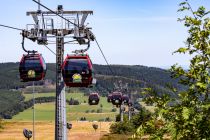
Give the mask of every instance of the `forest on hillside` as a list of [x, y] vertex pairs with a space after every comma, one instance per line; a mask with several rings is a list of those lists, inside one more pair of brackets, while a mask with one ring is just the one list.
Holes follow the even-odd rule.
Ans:
[[[91, 88], [66, 88], [67, 92], [84, 92], [86, 96], [91, 92], [98, 92], [102, 96], [107, 96], [107, 94], [115, 90], [114, 83], [118, 83], [120, 80], [124, 84], [128, 83], [128, 89], [127, 94], [136, 93], [138, 94], [132, 94], [133, 103], [136, 108], [140, 108], [137, 102], [136, 102], [138, 98], [142, 98], [143, 96], [141, 93], [142, 89], [145, 88], [151, 87], [161, 94], [165, 93], [173, 95], [166, 85], [170, 84], [179, 89], [183, 89], [183, 87], [178, 84], [177, 80], [171, 79], [170, 74], [168, 70], [161, 69], [152, 67], [140, 66], [112, 65], [113, 74], [110, 70], [108, 66], [100, 65], [94, 65], [95, 78], [97, 79], [97, 83], [95, 87]], [[28, 93], [28, 94], [32, 93], [32, 87], [31, 89], [32, 82], [28, 82], [26, 83], [20, 82], [18, 69], [19, 63], [2, 63], [0, 66], [0, 105], [6, 107], [0, 109], [0, 116], [4, 118], [12, 118], [12, 116], [32, 106], [32, 100], [28, 101], [24, 101], [24, 97], [20, 92]], [[47, 64], [47, 74], [44, 81], [35, 82], [36, 86], [36, 92], [44, 93], [47, 92], [55, 92], [55, 64]], [[44, 102], [54, 101], [54, 98], [40, 98], [39, 101]]]
[[[159, 68], [149, 67], [137, 65], [133, 66], [123, 65], [112, 65], [111, 67], [113, 71], [113, 74], [110, 70], [108, 66], [102, 65], [94, 65], [95, 77], [97, 79], [97, 83], [94, 89], [92, 89], [105, 94], [106, 94], [114, 90], [114, 83], [116, 83], [120, 80], [121, 80], [123, 84], [128, 83], [128, 87], [131, 92], [137, 91], [137, 92], [141, 90], [141, 88], [150, 87], [152, 87], [162, 92], [168, 92], [167, 85], [172, 85], [177, 88], [181, 90], [185, 88], [179, 84], [178, 85], [178, 80], [172, 79], [171, 80], [170, 73], [168, 70], [161, 69]], [[4, 63], [0, 64], [0, 79], [1, 77], [0, 85], [0, 89], [20, 89], [32, 85], [32, 82], [30, 82], [24, 83], [20, 82], [18, 69], [19, 63]], [[43, 85], [47, 79], [51, 84], [55, 84], [55, 64], [50, 63], [48, 64], [47, 65], [47, 73], [44, 81], [37, 82], [34, 84], [39, 85]], [[88, 90], [82, 89], [86, 92]]]

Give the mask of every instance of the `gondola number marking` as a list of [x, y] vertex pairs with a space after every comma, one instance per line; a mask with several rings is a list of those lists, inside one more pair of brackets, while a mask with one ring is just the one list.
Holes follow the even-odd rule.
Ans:
[[82, 76], [79, 74], [75, 74], [71, 77], [73, 78], [73, 83], [81, 83], [82, 81]]
[[35, 71], [33, 70], [29, 70], [28, 73], [28, 77], [31, 78], [35, 78]]

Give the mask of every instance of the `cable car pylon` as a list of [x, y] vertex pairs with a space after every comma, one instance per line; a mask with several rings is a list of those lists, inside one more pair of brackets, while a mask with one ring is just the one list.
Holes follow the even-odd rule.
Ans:
[[[93, 14], [93, 11], [64, 11], [62, 5], [58, 5], [56, 12], [52, 10], [35, 0], [32, 0], [40, 6], [48, 10], [49, 11], [42, 11], [39, 7], [37, 11], [30, 11], [26, 13], [28, 16], [31, 15], [35, 23], [33, 27], [29, 29], [30, 23], [27, 27], [29, 28], [22, 32], [23, 37], [31, 40], [35, 42], [35, 41], [40, 45], [47, 46], [49, 39], [48, 41], [49, 36], [56, 38], [56, 92], [55, 115], [55, 140], [67, 140], [67, 133], [66, 108], [65, 85], [62, 73], [62, 67], [64, 60], [64, 43], [65, 45], [64, 39], [73, 39], [77, 41], [79, 45], [88, 45], [87, 49], [83, 50], [83, 54], [89, 47], [90, 41], [94, 41], [94, 37], [92, 33], [89, 28], [84, 25], [86, 19], [88, 15]], [[58, 29], [54, 28], [55, 23], [59, 23], [54, 21], [55, 20], [54, 16], [60, 17], [60, 24]], [[70, 40], [65, 42], [71, 42]], [[92, 64], [88, 66], [90, 68]], [[91, 73], [91, 69], [88, 69]], [[91, 79], [87, 81], [93, 81]]]
[[[63, 82], [61, 65], [63, 61], [64, 45], [71, 42], [77, 41], [79, 45], [88, 45], [87, 49], [81, 50], [76, 50], [75, 53], [83, 53], [89, 49], [90, 41], [95, 41], [101, 53], [109, 68], [111, 73], [114, 75], [114, 73], [103, 52], [94, 34], [90, 30], [91, 28], [84, 25], [88, 15], [93, 14], [93, 11], [63, 11], [62, 5], [58, 5], [57, 11], [54, 11], [44, 5], [40, 3], [40, 0], [36, 1], [37, 0], [31, 0], [38, 5], [38, 11], [30, 11], [26, 13], [27, 16], [32, 15], [35, 24], [27, 24], [26, 30], [6, 25], [0, 24], [0, 27], [22, 31], [23, 40], [26, 38], [40, 45], [43, 45], [54, 54], [56, 55], [56, 104], [55, 108], [56, 112], [55, 129], [55, 140], [67, 140], [66, 133], [66, 122], [65, 91], [64, 82]], [[29, 72], [24, 82], [33, 81], [38, 81], [44, 79], [46, 69], [43, 69], [41, 78], [37, 79], [36, 74], [36, 70], [34, 73], [34, 70]], [[57, 29], [54, 28], [54, 18], [56, 15], [65, 21], [64, 28], [62, 23], [62, 27]], [[56, 54], [48, 47], [48, 37], [52, 38], [56, 38]], [[36, 51], [28, 52], [30, 51], [25, 50], [24, 45], [24, 41], [22, 44], [23, 50], [30, 54], [36, 54]], [[74, 40], [63, 42], [65, 37], [69, 38], [73, 38]], [[43, 7], [49, 11], [42, 11], [40, 8]], [[96, 79], [92, 79], [92, 84], [96, 83]], [[45, 68], [46, 66], [44, 62], [41, 67]], [[37, 56], [40, 58], [40, 62], [43, 62], [41, 56]], [[31, 68], [36, 69], [35, 66]], [[28, 26], [34, 26], [31, 28]], [[24, 130], [24, 135], [26, 131], [29, 132]], [[33, 65], [35, 58], [33, 60]], [[74, 36], [67, 36], [72, 35]], [[52, 44], [54, 43], [49, 43]]]

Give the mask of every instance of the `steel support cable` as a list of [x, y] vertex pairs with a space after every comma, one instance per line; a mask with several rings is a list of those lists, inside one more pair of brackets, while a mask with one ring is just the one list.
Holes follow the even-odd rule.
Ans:
[[86, 49], [76, 50], [72, 52], [75, 53], [77, 54], [80, 53], [84, 54], [82, 53], [86, 52], [90, 47], [90, 40], [88, 40], [88, 45]]
[[[37, 51], [32, 50], [34, 51], [27, 51], [24, 46], [24, 41], [25, 37], [23, 35], [22, 44], [21, 42], [23, 50], [28, 53], [36, 53]], [[46, 45], [44, 45], [47, 49], [55, 55], [57, 54]]]
[[10, 26], [0, 24], [0, 26], [7, 28], [13, 29], [16, 30], [23, 31], [23, 29], [18, 28]]
[[[8, 28], [21, 31], [25, 31], [22, 29], [10, 26], [0, 24], [1, 28], [2, 27]], [[33, 53], [38, 52], [36, 51], [32, 50], [34, 51], [29, 51], [25, 49], [24, 45], [24, 41], [25, 37], [23, 37], [22, 41], [21, 45], [22, 43], [22, 47], [25, 52], [29, 53]], [[51, 50], [47, 45], [44, 45], [45, 47], [55, 55], [57, 54]]]
[[108, 61], [105, 56], [105, 55], [102, 50], [94, 34], [95, 41], [104, 59], [106, 63], [109, 68], [109, 69], [113, 76], [114, 74], [114, 73], [109, 63], [108, 62]]
[[[110, 70], [113, 75], [114, 75], [114, 74], [113, 70], [112, 70], [110, 65], [107, 60], [99, 44], [95, 36], [95, 40], [98, 47], [104, 59]], [[65, 18], [56, 13], [50, 9], [46, 7], [40, 3], [34, 0], [33, 1], [45, 8], [49, 10], [50, 11], [51, 11], [60, 17], [69, 22], [73, 24], [72, 22]], [[23, 29], [18, 28], [10, 26], [0, 24], [0, 26], [7, 28], [8, 28], [16, 30], [23, 31]], [[56, 53], [50, 49], [47, 45], [44, 45], [45, 47], [55, 55], [56, 55]], [[76, 24], [73, 25], [78, 26]]]
[[[37, 0], [31, 0], [34, 2], [38, 4], [44, 8], [55, 14], [61, 18], [67, 21], [75, 26], [80, 27], [78, 25], [74, 23], [62, 16], [52, 10], [39, 2], [35, 1]], [[108, 66], [112, 74], [114, 75], [114, 73], [112, 69], [111, 68], [111, 67], [106, 58], [98, 42], [96, 39], [95, 37], [95, 39], [96, 43], [100, 51], [103, 56], [103, 57], [106, 62], [106, 63]]]
[[64, 44], [66, 44], [71, 43], [76, 41], [77, 40], [72, 40], [70, 41], [64, 42]]
[[62, 16], [58, 13], [57, 13], [44, 5], [39, 2], [35, 0], [31, 0], [34, 2], [46, 9], [53, 13], [54, 14], [55, 14], [61, 18], [67, 21], [75, 26], [79, 27], [80, 26], [72, 22], [66, 18]]
[[44, 45], [47, 49], [55, 55], [57, 54], [46, 45]]
[[[22, 44], [21, 42], [23, 50], [28, 53], [36, 53], [38, 51], [32, 50], [34, 51], [29, 51], [25, 49], [24, 43], [25, 37], [23, 35]], [[47, 49], [55, 55], [57, 54], [46, 45], [44, 45]]]

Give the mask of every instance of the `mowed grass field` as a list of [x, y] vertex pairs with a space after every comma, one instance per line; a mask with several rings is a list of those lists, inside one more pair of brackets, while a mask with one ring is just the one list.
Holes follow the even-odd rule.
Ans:
[[[67, 122], [71, 122], [73, 126], [71, 130], [67, 132], [69, 139], [74, 140], [100, 140], [103, 136], [108, 134], [110, 126], [113, 122], [97, 122], [100, 120], [104, 119], [108, 117], [115, 121], [115, 117], [119, 110], [115, 112], [111, 112], [112, 108], [113, 108], [112, 104], [108, 103], [105, 97], [100, 97], [100, 101], [99, 105], [93, 106], [88, 105], [87, 101], [88, 97], [81, 93], [66, 93], [66, 99], [72, 98], [77, 100], [81, 103], [78, 105], [66, 105], [67, 117]], [[39, 140], [50, 140], [54, 139], [55, 113], [55, 102], [47, 103], [35, 104], [35, 138]], [[0, 132], [0, 140], [21, 140], [25, 139], [22, 132], [24, 128], [31, 130], [33, 129], [32, 122], [32, 116], [33, 112], [32, 108], [30, 108], [22, 112], [21, 112], [13, 117], [12, 120], [6, 120], [4, 127]], [[55, 93], [36, 93], [35, 97], [46, 97], [55, 96]], [[24, 94], [25, 100], [29, 100], [33, 98], [33, 94]], [[98, 130], [95, 132], [92, 126], [93, 123], [99, 126]], [[102, 113], [96, 113], [97, 109], [101, 109], [99, 108], [102, 103]], [[81, 117], [86, 117], [87, 121], [83, 122], [79, 121]], [[93, 109], [96, 112], [91, 113]], [[89, 109], [89, 113], [85, 112]]]
[[[70, 105], [66, 104], [67, 117], [67, 121], [81, 120], [80, 119], [81, 117], [85, 117], [88, 121], [96, 121], [104, 119], [108, 117], [112, 120], [115, 120], [115, 117], [118, 112], [111, 112], [112, 108], [113, 108], [112, 104], [108, 103], [107, 104], [106, 97], [100, 97], [100, 101], [99, 105], [93, 106], [88, 105], [87, 101], [88, 99], [89, 98], [82, 93], [66, 93], [66, 99], [68, 99], [72, 98], [77, 100], [82, 104], [78, 105]], [[52, 103], [48, 103], [36, 104], [35, 107], [35, 117], [37, 121], [54, 121], [55, 117], [55, 104], [53, 101]], [[30, 108], [26, 110], [22, 112], [21, 112], [13, 117], [12, 121], [31, 121], [32, 119], [32, 115], [33, 111], [32, 108]], [[44, 97], [55, 96], [55, 93], [36, 93], [35, 97]], [[24, 94], [26, 100], [32, 99], [33, 95], [31, 94]], [[102, 113], [96, 113], [102, 103]], [[85, 113], [88, 109], [89, 113]], [[94, 111], [95, 112], [91, 113], [93, 109]], [[86, 103], [83, 102], [86, 101]]]
[[[93, 123], [91, 122], [81, 122], [73, 121], [72, 124], [72, 129], [67, 131], [67, 135], [70, 140], [98, 140], [106, 134], [109, 133], [109, 128], [111, 124], [110, 122], [97, 122], [96, 125], [97, 123], [99, 127], [97, 131], [95, 132], [92, 126]], [[0, 131], [0, 140], [25, 140], [25, 139], [22, 132], [24, 128], [26, 128], [30, 130], [32, 130], [33, 126], [32, 127], [32, 122], [19, 121], [17, 122], [6, 122], [6, 123], [3, 130]], [[53, 140], [54, 138], [54, 122], [49, 121], [45, 121], [43, 122], [36, 122], [35, 125], [35, 139], [40, 140]]]

